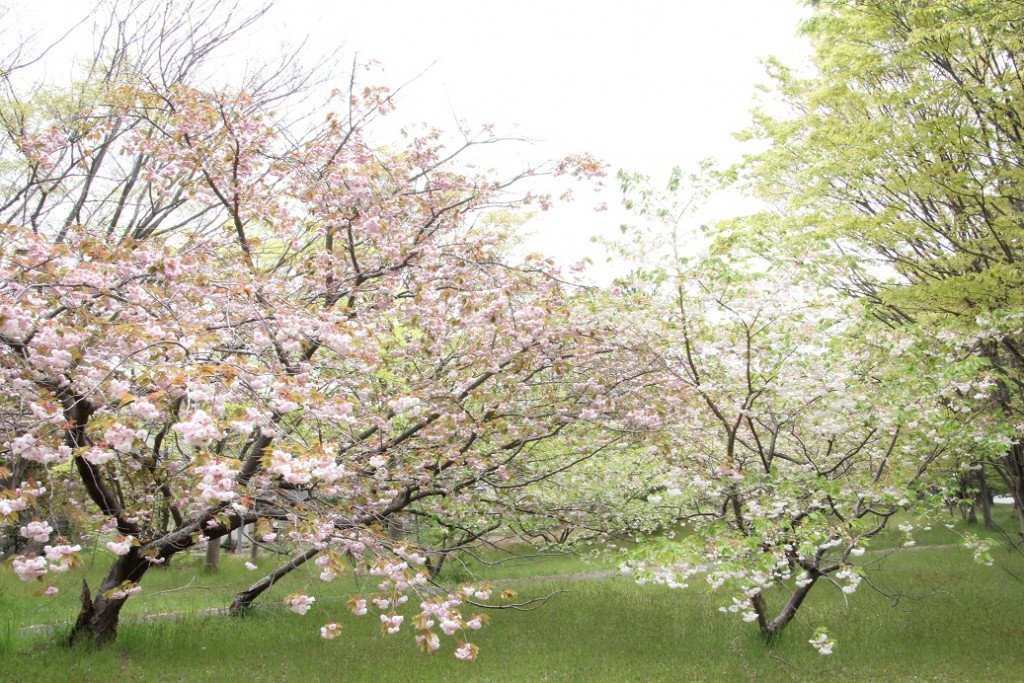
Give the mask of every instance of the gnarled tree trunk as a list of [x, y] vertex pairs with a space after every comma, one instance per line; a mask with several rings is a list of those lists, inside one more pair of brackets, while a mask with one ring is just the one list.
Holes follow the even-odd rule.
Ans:
[[83, 580], [80, 612], [67, 641], [72, 645], [81, 642], [87, 642], [97, 645], [106, 644], [115, 638], [119, 621], [119, 613], [129, 596], [125, 594], [126, 584], [137, 584], [151, 565], [148, 561], [139, 558], [136, 548], [132, 548], [130, 552], [116, 561], [102, 582], [95, 596], [91, 594], [87, 581]]

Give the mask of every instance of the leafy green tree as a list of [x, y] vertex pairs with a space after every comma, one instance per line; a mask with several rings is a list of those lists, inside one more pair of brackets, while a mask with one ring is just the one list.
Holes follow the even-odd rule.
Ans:
[[814, 265], [832, 286], [862, 298], [877, 318], [894, 327], [907, 327], [927, 352], [920, 356], [926, 365], [945, 366], [959, 388], [957, 394], [975, 403], [961, 412], [986, 423], [986, 435], [974, 453], [964, 453], [965, 463], [988, 462], [1003, 477], [1024, 516], [1024, 449], [1020, 444], [1024, 399], [1024, 271], [1024, 81], [1021, 77], [1024, 6], [1017, 2], [981, 0], [898, 1], [886, 0], [823, 0], [811, 3], [814, 12], [802, 29], [813, 42], [815, 74], [807, 75], [774, 62], [770, 67], [785, 113], [773, 115], [764, 110], [756, 114], [750, 135], [768, 143], [768, 150], [753, 157], [742, 171], [755, 190], [772, 204], [772, 210], [733, 225], [722, 245], [743, 244], [765, 253]]

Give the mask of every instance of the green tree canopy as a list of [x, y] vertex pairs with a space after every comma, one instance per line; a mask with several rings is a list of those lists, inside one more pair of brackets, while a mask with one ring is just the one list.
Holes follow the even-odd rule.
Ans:
[[[831, 285], [868, 300], [875, 315], [891, 325], [913, 325], [938, 362], [953, 362], [970, 355], [983, 362], [956, 365], [969, 370], [961, 379], [1006, 445], [999, 469], [1019, 500], [1024, 500], [1024, 461], [1018, 442], [1024, 383], [1020, 369], [1024, 356], [1021, 318], [1024, 313], [1024, 276], [1020, 264], [1024, 251], [1024, 87], [1020, 59], [1024, 30], [1024, 6], [1020, 2], [967, 0], [933, 2], [877, 0], [812, 2], [813, 13], [802, 29], [813, 40], [815, 73], [808, 76], [773, 62], [769, 68], [788, 112], [781, 116], [758, 112], [749, 135], [770, 143], [766, 151], [751, 158], [743, 169], [755, 192], [772, 202], [774, 210], [734, 225], [722, 246], [742, 241], [780, 256], [816, 264]], [[990, 388], [979, 393], [969, 388], [980, 383]]]

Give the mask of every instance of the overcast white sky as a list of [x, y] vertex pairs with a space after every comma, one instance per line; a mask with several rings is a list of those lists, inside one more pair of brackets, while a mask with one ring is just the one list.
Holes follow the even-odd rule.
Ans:
[[[326, 3], [321, 0], [292, 0], [275, 8], [289, 34], [311, 32], [314, 40], [329, 45], [341, 41], [346, 51], [382, 61], [386, 77], [398, 85], [431, 67], [402, 93], [398, 105], [405, 115], [446, 126], [455, 116], [474, 123], [497, 123], [497, 130], [540, 141], [527, 153], [539, 160], [585, 150], [608, 162], [613, 170], [624, 168], [663, 178], [675, 164], [689, 169], [706, 157], [737, 159], [740, 147], [731, 134], [747, 125], [756, 83], [767, 81], [760, 60], [770, 54], [796, 65], [809, 51], [795, 31], [804, 10], [796, 0], [522, 0], [514, 3], [464, 0], [348, 2]], [[602, 250], [589, 244], [590, 234], [613, 232], [622, 218], [614, 212], [592, 214], [595, 198], [580, 196], [574, 207], [559, 210], [532, 223], [538, 246], [570, 262], [586, 254], [599, 261]], [[607, 192], [610, 206], [619, 201], [617, 192]]]
[[[688, 169], [707, 156], [734, 160], [740, 148], [731, 135], [746, 125], [756, 82], [766, 81], [760, 59], [770, 54], [796, 65], [808, 51], [794, 33], [803, 10], [796, 0], [546, 0], [491, 2], [484, 0], [279, 0], [264, 24], [265, 44], [254, 46], [261, 50], [277, 50], [276, 41], [309, 35], [313, 49], [342, 48], [344, 56], [380, 60], [387, 85], [397, 86], [426, 71], [399, 96], [400, 117], [452, 128], [454, 116], [472, 123], [495, 123], [498, 132], [535, 139], [538, 143], [521, 153], [536, 161], [585, 150], [607, 161], [613, 169], [624, 168], [663, 178], [675, 164]], [[590, 215], [591, 197], [571, 211], [558, 213], [537, 223], [541, 243], [568, 261], [594, 250], [587, 244], [591, 232], [612, 230], [618, 222], [613, 214]], [[56, 16], [72, 18], [88, 11], [85, 3], [66, 0], [13, 0], [18, 12], [47, 25]]]
[[771, 53], [791, 62], [801, 58], [801, 43], [794, 34], [801, 11], [796, 0], [521, 0], [515, 3], [474, 0], [327, 2], [320, 0], [290, 0], [276, 9], [291, 32], [311, 31], [316, 41], [340, 41], [348, 51], [381, 60], [388, 75], [400, 83], [436, 63], [404, 96], [402, 107], [418, 107], [433, 120], [455, 113], [463, 119], [495, 123], [568, 150], [587, 149], [617, 165], [657, 172], [719, 153], [730, 144], [730, 132], [744, 126], [755, 81], [765, 81], [758, 59]]

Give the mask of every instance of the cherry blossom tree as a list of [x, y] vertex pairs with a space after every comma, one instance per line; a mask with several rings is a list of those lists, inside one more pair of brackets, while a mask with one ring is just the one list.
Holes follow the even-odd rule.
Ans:
[[[112, 554], [111, 566], [98, 588], [83, 584], [80, 613], [69, 640], [105, 643], [115, 637], [120, 611], [151, 568], [248, 525], [261, 542], [287, 541], [295, 555], [235, 599], [238, 612], [293, 567], [314, 558], [326, 582], [349, 570], [376, 578], [375, 592], [351, 598], [352, 613], [378, 613], [385, 634], [410, 626], [424, 651], [440, 648], [439, 634], [459, 637], [455, 656], [470, 660], [477, 650], [466, 638], [485, 621], [466, 610], [491, 596], [485, 585], [439, 590], [429, 584], [429, 548], [389, 532], [409, 519], [483, 538], [492, 527], [537, 512], [518, 501], [520, 491], [599, 455], [637, 419], [590, 433], [588, 417], [613, 410], [632, 396], [612, 343], [621, 328], [578, 305], [553, 266], [537, 256], [513, 260], [487, 214], [547, 198], [514, 187], [537, 175], [598, 176], [601, 165], [582, 155], [501, 178], [474, 170], [460, 160], [497, 137], [463, 130], [455, 141], [432, 129], [409, 133], [398, 147], [373, 142], [370, 124], [395, 106], [388, 90], [351, 80], [323, 109], [321, 125], [292, 126], [268, 108], [309, 83], [278, 90], [285, 68], [235, 89], [211, 90], [191, 78], [209, 54], [247, 23], [216, 23], [223, 7], [213, 3], [197, 21], [172, 21], [155, 9], [108, 22], [115, 43], [102, 42], [82, 82], [50, 108], [19, 99], [13, 81], [7, 84], [0, 267], [0, 454], [6, 486], [0, 495], [0, 515], [36, 547], [14, 557], [12, 568], [23, 580], [39, 581], [79, 564], [83, 543], [98, 543]], [[157, 48], [123, 28], [131, 20], [162, 27]], [[300, 615], [317, 609], [314, 595], [286, 595], [285, 604]], [[339, 632], [333, 619], [320, 630], [326, 639]]]
[[[219, 221], [212, 204], [200, 204], [186, 191], [192, 170], [182, 167], [173, 183], [174, 169], [157, 167], [172, 160], [154, 158], [129, 141], [161, 136], [165, 120], [174, 115], [172, 93], [179, 88], [200, 88], [210, 92], [246, 92], [247, 101], [234, 104], [253, 112], [279, 108], [276, 124], [299, 134], [295, 119], [309, 113], [306, 102], [340, 76], [332, 56], [307, 65], [300, 50], [286, 51], [266, 61], [252, 60], [237, 75], [225, 69], [221, 53], [246, 37], [270, 9], [270, 3], [254, 5], [216, 0], [201, 0], [184, 6], [140, 0], [118, 0], [101, 4], [77, 26], [56, 34], [82, 42], [81, 32], [91, 29], [92, 52], [74, 55], [80, 68], [69, 82], [56, 81], [51, 74], [68, 72], [48, 59], [61, 44], [38, 43], [41, 38], [19, 34], [19, 25], [5, 22], [1, 28], [8, 48], [0, 75], [0, 157], [4, 162], [0, 177], [0, 215], [5, 222], [50, 231], [59, 242], [62, 230], [75, 224], [101, 226], [109, 240], [137, 239]], [[159, 175], [165, 187], [153, 185]]]
[[[942, 483], [927, 478], [933, 465], [976, 446], [974, 436], [982, 432], [954, 418], [955, 388], [943, 373], [906, 372], [922, 348], [912, 337], [889, 330], [867, 315], [856, 301], [835, 296], [793, 263], [772, 263], [732, 245], [723, 252], [713, 240], [702, 244], [681, 241], [688, 214], [675, 199], [683, 177], [676, 173], [666, 194], [653, 191], [643, 178], [622, 176], [627, 192], [639, 183], [637, 210], [653, 224], [642, 229], [637, 244], [656, 243], [643, 230], [658, 231], [668, 248], [657, 263], [645, 249], [648, 266], [630, 282], [631, 310], [648, 311], [643, 334], [663, 373], [658, 411], [665, 419], [660, 444], [668, 469], [648, 499], [664, 510], [665, 529], [634, 552], [622, 568], [639, 579], [685, 588], [697, 575], [729, 596], [722, 610], [754, 623], [768, 639], [788, 626], [815, 585], [830, 584], [847, 594], [855, 592], [862, 577], [856, 560], [899, 511], [925, 509], [934, 501], [933, 487]], [[810, 642], [825, 655], [834, 647], [823, 629]], [[907, 545], [913, 544], [913, 526], [903, 522]], [[975, 546], [984, 561], [985, 547]]]

